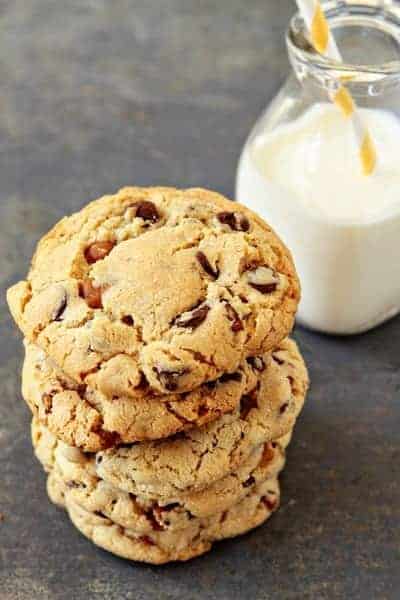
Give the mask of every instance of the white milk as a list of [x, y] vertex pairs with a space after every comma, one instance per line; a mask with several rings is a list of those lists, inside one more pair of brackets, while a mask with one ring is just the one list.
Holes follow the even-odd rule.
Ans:
[[377, 172], [369, 178], [363, 175], [355, 147], [351, 127], [337, 108], [329, 104], [322, 103], [314, 106], [296, 121], [279, 127], [269, 134], [259, 134], [246, 145], [239, 164], [237, 184], [237, 199], [257, 212], [271, 224], [292, 251], [302, 284], [303, 295], [299, 312], [299, 321], [311, 328], [329, 333], [348, 334], [365, 331], [400, 312], [400, 120], [386, 111], [361, 109], [361, 113], [370, 130], [376, 145], [379, 162]]

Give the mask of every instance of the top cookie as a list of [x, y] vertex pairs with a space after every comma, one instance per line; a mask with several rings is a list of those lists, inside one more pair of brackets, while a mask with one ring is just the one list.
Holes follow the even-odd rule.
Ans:
[[163, 394], [189, 391], [206, 382], [236, 370], [241, 359], [274, 348], [291, 330], [300, 294], [298, 278], [289, 252], [269, 226], [251, 211], [215, 193], [201, 189], [179, 190], [168, 188], [125, 188], [115, 195], [101, 198], [77, 213], [60, 221], [39, 243], [27, 280], [19, 282], [8, 291], [8, 300], [12, 314], [26, 337], [40, 347], [75, 381], [88, 384], [108, 395], [112, 394], [110, 383], [121, 393], [134, 397], [145, 396], [148, 392]]

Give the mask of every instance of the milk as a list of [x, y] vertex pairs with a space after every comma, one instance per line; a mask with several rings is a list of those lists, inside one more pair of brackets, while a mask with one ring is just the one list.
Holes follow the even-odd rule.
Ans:
[[237, 199], [260, 214], [275, 228], [292, 252], [301, 281], [303, 293], [299, 313], [300, 322], [311, 328], [328, 333], [347, 334], [364, 332], [400, 312], [400, 121], [390, 113], [377, 109], [361, 109], [361, 115], [369, 128], [375, 142], [379, 159], [377, 171], [370, 177], [363, 176], [350, 124], [344, 120], [339, 110], [330, 104], [321, 103], [315, 105], [295, 121], [278, 127], [271, 133], [260, 133], [249, 141], [244, 150], [239, 165], [237, 180]]

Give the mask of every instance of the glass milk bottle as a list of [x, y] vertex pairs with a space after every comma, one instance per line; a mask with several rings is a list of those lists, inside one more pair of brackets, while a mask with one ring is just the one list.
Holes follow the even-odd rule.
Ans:
[[[400, 8], [387, 1], [341, 1], [324, 2], [325, 13], [346, 63], [338, 65], [316, 54], [308, 42], [304, 24], [299, 15], [293, 18], [287, 34], [287, 44], [293, 73], [251, 132], [243, 150], [237, 173], [237, 200], [255, 210], [269, 222], [292, 251], [302, 284], [303, 295], [299, 312], [299, 322], [310, 328], [332, 334], [352, 334], [369, 330], [400, 312]], [[329, 92], [337, 89], [338, 80], [344, 82], [352, 95], [375, 143], [378, 157], [377, 169], [370, 177], [363, 174], [351, 124], [336, 106], [329, 102]]]

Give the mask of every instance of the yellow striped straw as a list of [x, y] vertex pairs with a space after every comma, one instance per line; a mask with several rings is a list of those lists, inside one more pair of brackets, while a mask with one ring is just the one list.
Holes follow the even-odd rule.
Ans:
[[[369, 132], [358, 111], [355, 102], [350, 93], [344, 86], [340, 84], [336, 92], [331, 93], [331, 99], [342, 111], [345, 116], [351, 120], [364, 174], [368, 175], [372, 174], [375, 169], [377, 161], [375, 146]], [[343, 62], [340, 52], [330, 29], [321, 5], [320, 0], [296, 0], [300, 12], [305, 22], [310, 34], [311, 41], [315, 49], [321, 54], [337, 62]]]

